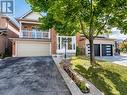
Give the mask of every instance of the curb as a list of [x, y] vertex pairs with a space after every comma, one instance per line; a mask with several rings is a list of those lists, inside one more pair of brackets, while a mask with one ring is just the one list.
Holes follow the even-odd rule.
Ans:
[[62, 68], [61, 68], [59, 63], [61, 62], [59, 62], [53, 58], [54, 61], [56, 65], [64, 80], [66, 84], [72, 95], [93, 95], [89, 93], [87, 94], [82, 93], [78, 87], [74, 82]]
[[89, 93], [85, 93], [87, 94], [82, 93], [80, 89], [79, 88], [75, 83], [69, 76], [61, 67], [59, 63], [63, 60], [59, 58], [54, 59], [56, 58], [52, 57], [57, 67], [65, 82], [72, 95], [104, 95], [101, 91], [94, 86], [91, 82], [87, 81], [88, 80], [84, 78], [80, 75], [75, 72], [78, 76], [79, 77], [84, 80], [86, 84], [90, 89], [91, 92]]

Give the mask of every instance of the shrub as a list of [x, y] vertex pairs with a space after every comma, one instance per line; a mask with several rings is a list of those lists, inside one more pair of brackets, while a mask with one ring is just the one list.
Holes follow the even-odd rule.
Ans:
[[90, 91], [86, 86], [84, 82], [79, 79], [74, 73], [73, 70], [68, 66], [70, 65], [63, 65], [63, 69], [67, 72], [71, 79], [73, 80], [83, 93], [89, 93]]
[[81, 53], [81, 51], [79, 47], [77, 45], [76, 50], [76, 56], [80, 55]]
[[0, 53], [0, 57], [2, 60], [5, 56], [5, 54], [4, 53]]

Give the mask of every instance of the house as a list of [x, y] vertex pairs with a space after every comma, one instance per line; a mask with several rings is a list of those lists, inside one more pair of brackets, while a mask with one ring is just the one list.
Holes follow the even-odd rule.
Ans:
[[[108, 38], [110, 37], [106, 34], [102, 34], [104, 35], [99, 35], [96, 39], [95, 37], [93, 44], [94, 42], [94, 52], [95, 56], [114, 56], [115, 48], [115, 39]], [[83, 36], [80, 34], [79, 33], [77, 37], [79, 37], [76, 39], [79, 39], [78, 43], [77, 43], [80, 48], [80, 50], [82, 50], [83, 52], [83, 49], [86, 56], [90, 56], [90, 47], [88, 39], [87, 39]]]
[[[40, 24], [38, 20], [42, 15], [40, 13], [29, 11], [31, 12], [29, 12], [25, 14], [21, 17], [17, 19], [20, 25], [20, 33], [19, 38], [13, 38], [13, 56], [19, 56], [17, 57], [24, 56], [47, 56], [59, 54], [65, 54], [65, 48], [68, 55], [75, 55], [76, 53], [76, 49], [77, 45], [82, 51], [84, 55], [85, 52], [88, 56], [89, 54], [88, 50], [89, 51], [88, 46], [89, 44], [87, 39], [83, 37], [78, 33], [74, 36], [62, 36], [57, 33], [56, 32], [53, 28], [48, 30], [44, 31], [40, 29], [39, 29], [38, 25]], [[107, 56], [112, 56], [113, 54], [113, 50], [114, 40], [113, 40], [106, 38], [100, 38], [104, 40], [95, 39], [98, 41], [95, 41], [95, 51], [101, 56], [103, 52], [101, 51], [105, 51], [105, 54], [102, 55]], [[110, 52], [108, 47], [111, 45], [111, 55], [110, 55], [106, 52]], [[67, 43], [66, 41], [67, 39]], [[65, 47], [66, 45], [66, 48]]]
[[16, 38], [17, 37], [18, 39], [19, 28], [18, 27], [9, 17], [1, 15], [0, 18], [0, 55], [5, 54], [5, 53], [11, 55], [12, 53], [12, 44], [10, 39], [8, 38]]

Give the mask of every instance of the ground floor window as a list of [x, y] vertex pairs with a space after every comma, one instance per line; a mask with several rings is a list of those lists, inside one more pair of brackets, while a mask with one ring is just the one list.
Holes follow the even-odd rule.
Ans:
[[57, 36], [57, 51], [62, 52], [66, 51], [65, 50], [65, 45], [66, 47], [67, 52], [71, 52], [72, 50], [72, 52], [76, 51], [76, 37], [74, 36]]

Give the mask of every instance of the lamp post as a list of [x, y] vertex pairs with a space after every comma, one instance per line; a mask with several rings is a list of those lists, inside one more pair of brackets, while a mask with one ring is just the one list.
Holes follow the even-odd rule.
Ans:
[[64, 57], [66, 62], [67, 54], [67, 50], [66, 45], [67, 47], [66, 43], [68, 42], [68, 39], [66, 38], [64, 39], [65, 47], [65, 52]]

